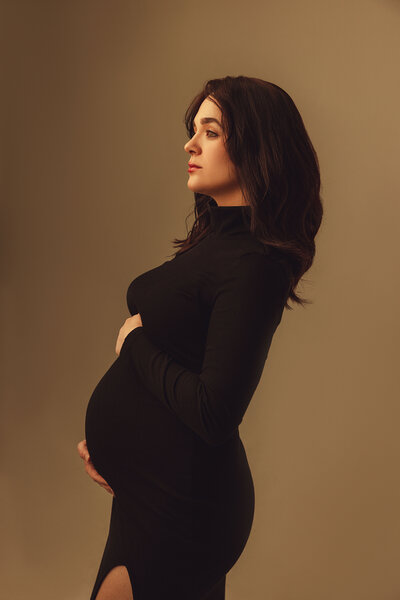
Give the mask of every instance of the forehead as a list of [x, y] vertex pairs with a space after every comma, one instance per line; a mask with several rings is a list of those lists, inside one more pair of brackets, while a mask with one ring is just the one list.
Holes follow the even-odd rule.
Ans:
[[206, 117], [212, 117], [218, 119], [221, 123], [221, 111], [217, 105], [211, 100], [207, 98], [205, 98], [199, 108], [194, 118], [197, 123], [199, 123], [201, 118]]

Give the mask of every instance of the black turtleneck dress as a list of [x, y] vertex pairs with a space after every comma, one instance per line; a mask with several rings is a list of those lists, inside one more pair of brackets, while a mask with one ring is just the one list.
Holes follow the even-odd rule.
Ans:
[[134, 600], [223, 600], [225, 596], [225, 576], [241, 555], [251, 531], [255, 505], [254, 485], [245, 450], [238, 429], [261, 377], [274, 332], [280, 323], [289, 288], [288, 270], [282, 255], [261, 243], [249, 230], [250, 206], [220, 206], [210, 198], [210, 230], [193, 248], [134, 278], [127, 290], [127, 303], [130, 314], [140, 313], [143, 326], [134, 328], [125, 338], [120, 353], [94, 389], [86, 410], [85, 435], [92, 462], [114, 491], [108, 537], [90, 600], [94, 600], [104, 578], [114, 566], [125, 565], [129, 574]]

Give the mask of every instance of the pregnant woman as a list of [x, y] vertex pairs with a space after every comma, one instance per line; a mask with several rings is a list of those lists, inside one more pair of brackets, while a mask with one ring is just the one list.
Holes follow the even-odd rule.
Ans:
[[189, 140], [183, 148], [190, 154], [188, 186], [194, 193], [195, 221], [186, 239], [173, 241], [178, 250], [171, 259], [133, 279], [125, 293], [130, 316], [119, 331], [116, 346], [117, 357], [94, 390], [87, 407], [84, 439], [77, 446], [90, 476], [113, 495], [108, 536], [90, 600], [225, 600], [225, 576], [243, 552], [251, 531], [255, 506], [254, 483], [238, 428], [260, 380], [273, 337], [289, 299], [302, 306], [307, 302], [293, 291], [314, 260], [316, 235], [322, 219], [319, 162], [298, 110], [289, 95], [277, 85], [260, 79], [241, 76], [209, 80], [187, 109], [185, 119]]

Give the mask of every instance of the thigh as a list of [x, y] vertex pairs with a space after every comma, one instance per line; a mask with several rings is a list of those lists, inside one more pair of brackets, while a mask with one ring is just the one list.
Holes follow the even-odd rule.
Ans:
[[111, 569], [103, 580], [96, 596], [95, 600], [134, 600], [129, 575], [127, 569], [124, 565], [118, 565]]

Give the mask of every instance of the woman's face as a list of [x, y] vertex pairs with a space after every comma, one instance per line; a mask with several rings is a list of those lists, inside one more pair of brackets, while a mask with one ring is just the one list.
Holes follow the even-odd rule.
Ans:
[[220, 205], [231, 205], [244, 204], [243, 196], [237, 180], [235, 168], [229, 157], [225, 147], [225, 135], [222, 130], [221, 121], [221, 111], [215, 103], [206, 98], [200, 106], [193, 123], [194, 131], [193, 137], [185, 144], [184, 149], [191, 155], [190, 162], [202, 167], [189, 172], [188, 188], [194, 192], [202, 193], [211, 197]]

